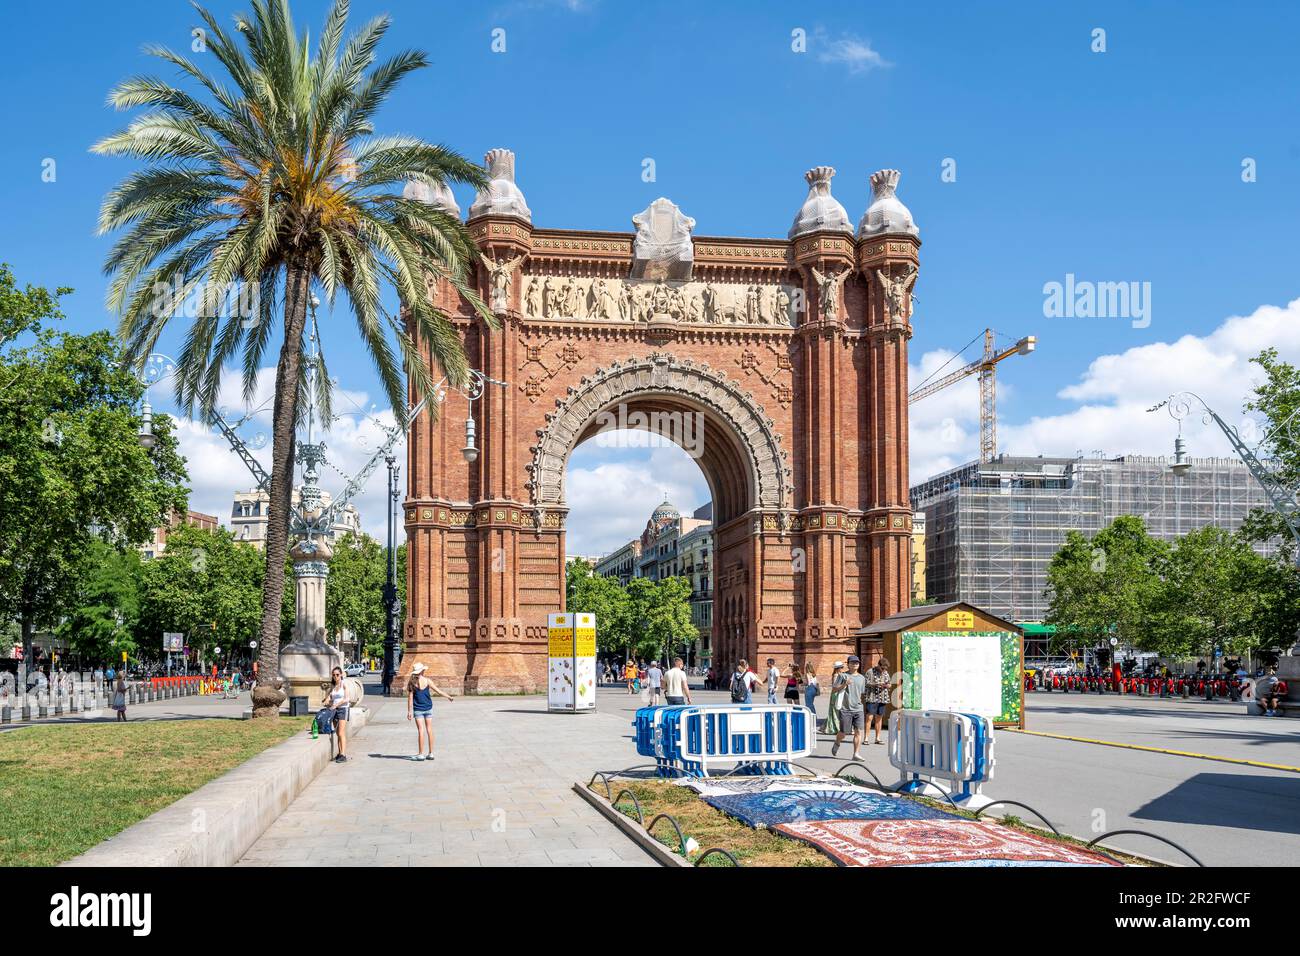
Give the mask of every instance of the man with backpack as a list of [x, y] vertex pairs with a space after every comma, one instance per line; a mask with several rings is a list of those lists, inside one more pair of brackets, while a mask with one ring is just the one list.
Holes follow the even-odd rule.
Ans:
[[752, 688], [755, 684], [762, 685], [757, 676], [749, 669], [747, 660], [742, 659], [737, 662], [735, 671], [732, 676], [730, 686], [731, 702], [736, 703], [752, 703]]

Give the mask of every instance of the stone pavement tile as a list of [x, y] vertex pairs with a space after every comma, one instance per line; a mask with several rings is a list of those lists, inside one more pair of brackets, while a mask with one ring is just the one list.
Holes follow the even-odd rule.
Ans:
[[580, 848], [549, 850], [548, 854], [555, 863], [585, 862], [587, 863], [616, 862], [620, 859], [611, 847], [578, 849]]
[[360, 865], [367, 864], [375, 859], [377, 852], [377, 845], [336, 845], [316, 848], [312, 852], [309, 859], [310, 863], [341, 864], [354, 863]]
[[617, 845], [613, 847], [616, 855], [623, 861], [628, 861], [650, 865], [658, 865], [642, 847], [629, 843], [622, 845]]
[[408, 845], [412, 843], [412, 836], [411, 832], [389, 833], [381, 833], [374, 832], [366, 834], [359, 834], [347, 837], [347, 846], [376, 845]]
[[480, 862], [477, 854], [471, 853], [449, 853], [438, 855], [412, 855], [411, 860], [411, 866], [456, 867], [479, 866]]
[[502, 854], [497, 854], [484, 852], [477, 855], [481, 866], [502, 866], [506, 867], [521, 866], [550, 866], [554, 863], [546, 852], [526, 852]]

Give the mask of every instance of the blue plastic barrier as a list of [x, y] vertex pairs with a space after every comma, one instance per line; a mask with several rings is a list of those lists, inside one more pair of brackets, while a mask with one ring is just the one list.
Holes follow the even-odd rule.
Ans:
[[748, 774], [790, 774], [790, 761], [810, 754], [816, 745], [815, 715], [805, 707], [782, 704], [724, 704], [709, 706], [684, 705], [638, 708], [633, 722], [638, 755], [655, 758], [660, 776], [709, 776], [709, 764], [727, 763], [737, 765], [737, 772]]

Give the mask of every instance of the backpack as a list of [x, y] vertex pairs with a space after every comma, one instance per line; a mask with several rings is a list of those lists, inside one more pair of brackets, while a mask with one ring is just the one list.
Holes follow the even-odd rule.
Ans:
[[733, 674], [730, 687], [731, 701], [734, 703], [745, 703], [748, 697], [748, 692], [747, 683], [745, 680], [745, 674]]

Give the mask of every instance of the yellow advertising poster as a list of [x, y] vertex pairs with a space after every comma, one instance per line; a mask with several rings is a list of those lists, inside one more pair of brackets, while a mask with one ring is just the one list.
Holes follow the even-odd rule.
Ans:
[[951, 611], [947, 613], [947, 627], [950, 629], [973, 629], [975, 624], [974, 614], [972, 612], [960, 611]]
[[575, 635], [574, 651], [575, 657], [596, 657], [596, 638], [595, 615], [591, 613], [578, 613], [573, 615]]
[[573, 638], [572, 615], [564, 614], [549, 614], [548, 619], [548, 657], [552, 658], [567, 657], [573, 657]]

